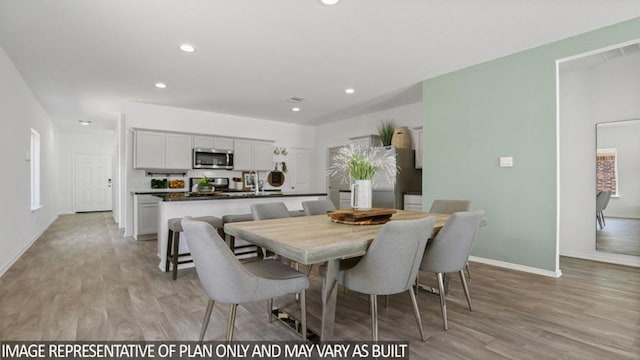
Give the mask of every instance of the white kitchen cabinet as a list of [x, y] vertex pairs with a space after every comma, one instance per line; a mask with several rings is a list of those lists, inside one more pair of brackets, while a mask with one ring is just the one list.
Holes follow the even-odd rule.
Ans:
[[134, 213], [134, 237], [136, 240], [157, 238], [159, 213], [159, 206], [160, 198], [150, 195], [134, 195], [135, 202]]
[[212, 136], [202, 136], [198, 135], [193, 137], [193, 148], [201, 148], [221, 150], [234, 150], [234, 142], [232, 138], [228, 138]]
[[423, 211], [423, 202], [422, 195], [405, 194], [404, 197], [404, 210], [409, 211]]
[[339, 202], [339, 208], [342, 209], [350, 209], [351, 207], [351, 192], [349, 191], [341, 191], [339, 197], [340, 201]]
[[190, 135], [168, 133], [147, 131], [134, 131], [134, 169], [191, 169], [191, 152], [192, 140]]
[[363, 148], [377, 147], [382, 146], [382, 144], [379, 136], [377, 135], [365, 135], [367, 136], [362, 136], [349, 138], [350, 141], [351, 139], [351, 143], [359, 146]]
[[135, 131], [134, 134], [134, 169], [160, 169], [164, 168], [165, 160], [165, 134], [158, 132]]
[[415, 131], [416, 136], [415, 145], [415, 168], [418, 169], [422, 169], [423, 147], [423, 131], [422, 127], [418, 127], [414, 129]]
[[164, 169], [190, 169], [192, 166], [191, 162], [192, 152], [192, 141], [191, 136], [179, 134], [166, 134], [165, 143], [165, 162]]
[[268, 141], [237, 139], [234, 140], [234, 170], [248, 170], [268, 171], [273, 169], [273, 143]]

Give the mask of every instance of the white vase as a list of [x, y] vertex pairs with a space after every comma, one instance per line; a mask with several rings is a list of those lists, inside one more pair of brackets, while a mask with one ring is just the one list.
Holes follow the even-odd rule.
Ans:
[[351, 185], [351, 207], [355, 209], [364, 209], [372, 207], [372, 180], [356, 180], [354, 184]]

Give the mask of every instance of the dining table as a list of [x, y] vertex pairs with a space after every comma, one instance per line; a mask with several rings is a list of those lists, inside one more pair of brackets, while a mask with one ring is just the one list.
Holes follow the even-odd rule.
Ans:
[[[294, 262], [308, 266], [320, 263], [326, 263], [326, 272], [324, 278], [322, 292], [322, 311], [320, 337], [321, 341], [331, 340], [333, 336], [337, 295], [336, 287], [336, 275], [339, 270], [340, 261], [346, 259], [365, 255], [369, 246], [376, 236], [383, 225], [356, 225], [333, 222], [327, 215], [314, 215], [266, 220], [231, 223], [225, 224], [224, 230], [227, 235], [246, 240], [282, 256]], [[449, 218], [451, 214], [445, 214], [397, 210], [391, 217], [390, 221], [398, 221], [416, 219], [432, 216], [436, 218], [436, 222], [432, 236], [438, 232]]]

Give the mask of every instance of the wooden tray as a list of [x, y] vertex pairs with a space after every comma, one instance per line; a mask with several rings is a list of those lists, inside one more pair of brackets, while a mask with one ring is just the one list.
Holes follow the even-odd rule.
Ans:
[[391, 217], [397, 211], [393, 209], [373, 208], [364, 210], [354, 209], [348, 209], [338, 210], [328, 213], [328, 215], [333, 222], [354, 225], [372, 225], [383, 224], [389, 221]]

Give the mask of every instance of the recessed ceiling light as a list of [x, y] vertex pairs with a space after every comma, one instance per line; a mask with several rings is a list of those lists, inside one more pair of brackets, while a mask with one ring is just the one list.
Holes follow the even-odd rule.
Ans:
[[168, 86], [165, 83], [159, 82], [155, 84], [155, 87], [162, 89], [166, 88]]
[[293, 112], [299, 112], [301, 109], [297, 107], [295, 107], [291, 109]]
[[321, 4], [329, 6], [336, 5], [341, 0], [319, 0], [319, 1]]
[[87, 126], [91, 124], [92, 122], [88, 120], [78, 120], [78, 122], [82, 125]]
[[184, 43], [186, 44], [181, 44], [179, 48], [181, 50], [184, 52], [191, 53], [195, 52], [195, 47], [189, 44], [188, 44]]
[[345, 93], [347, 94], [351, 94], [355, 93], [355, 90], [352, 88], [347, 88], [346, 90], [345, 88]]

